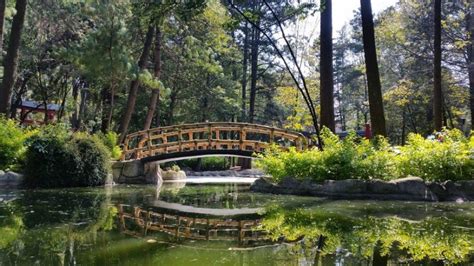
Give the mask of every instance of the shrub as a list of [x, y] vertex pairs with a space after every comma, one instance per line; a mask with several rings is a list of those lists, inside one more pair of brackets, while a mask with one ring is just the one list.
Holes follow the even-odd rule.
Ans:
[[398, 161], [399, 170], [402, 176], [411, 175], [419, 176], [426, 180], [432, 181], [474, 179], [474, 135], [469, 138], [465, 137], [461, 131], [457, 130], [445, 130], [433, 137], [426, 139], [417, 134], [409, 134], [407, 145], [400, 147], [400, 155]]
[[72, 178], [74, 182], [73, 186], [95, 186], [104, 184], [106, 178], [108, 173], [109, 153], [105, 145], [96, 138], [89, 136], [74, 136], [70, 144], [80, 163], [80, 172]]
[[294, 177], [301, 180], [306, 179], [316, 181], [346, 179], [352, 178], [365, 179], [379, 178], [382, 179], [388, 179], [391, 172], [389, 170], [394, 168], [393, 161], [394, 154], [391, 152], [387, 141], [383, 139], [377, 139], [372, 141], [360, 139], [353, 133], [349, 134], [344, 140], [340, 140], [338, 136], [326, 129], [322, 129], [322, 137], [324, 144], [324, 151], [320, 151], [315, 148], [301, 152], [291, 148], [287, 152], [282, 152], [277, 145], [272, 147], [257, 162], [257, 166], [261, 168], [277, 180], [281, 180], [284, 177]]
[[25, 176], [25, 182], [28, 187], [66, 187], [73, 186], [73, 181], [80, 171], [80, 162], [77, 156], [71, 146], [67, 145], [65, 140], [60, 138], [57, 136], [44, 136], [38, 135], [31, 138], [27, 141], [27, 150], [25, 156], [24, 170]]
[[103, 144], [107, 147], [110, 152], [112, 160], [113, 159], [114, 159], [118, 160], [120, 157], [122, 153], [122, 151], [118, 145], [117, 146], [118, 140], [118, 134], [114, 132], [110, 131], [105, 134], [101, 133], [96, 134]]
[[196, 171], [215, 171], [228, 170], [230, 167], [230, 163], [226, 157], [204, 157], [199, 159], [190, 159], [173, 162], [165, 163], [163, 167], [171, 167], [176, 165], [182, 169], [192, 169]]
[[225, 170], [229, 169], [230, 165], [230, 164], [226, 157], [203, 157], [201, 163], [201, 170], [206, 171], [218, 171]]
[[[91, 186], [103, 184], [107, 176], [109, 153], [105, 146], [95, 137], [83, 134], [75, 134], [71, 136], [64, 130], [57, 126], [45, 128], [38, 134], [27, 141], [27, 148], [24, 165], [26, 185], [30, 187], [62, 187], [85, 186]], [[55, 128], [57, 130], [49, 130]]]
[[387, 180], [412, 175], [421, 177], [428, 181], [459, 180], [474, 178], [474, 137], [467, 138], [458, 130], [446, 130], [438, 134], [437, 138], [426, 139], [416, 134], [410, 134], [407, 145], [396, 149], [391, 147], [385, 138], [377, 138], [373, 140], [359, 139], [353, 133], [342, 140], [327, 130], [323, 128], [322, 137], [324, 144], [324, 151], [313, 149], [299, 152], [292, 148], [288, 151], [281, 151], [278, 146], [270, 147], [256, 164], [278, 181], [285, 177], [293, 177], [301, 180], [306, 179], [317, 181], [354, 178], [359, 179], [383, 179]]
[[14, 120], [6, 119], [0, 116], [0, 169], [5, 169], [14, 167], [20, 160], [25, 150], [24, 146], [24, 142], [26, 138], [34, 133], [33, 131], [23, 130]]

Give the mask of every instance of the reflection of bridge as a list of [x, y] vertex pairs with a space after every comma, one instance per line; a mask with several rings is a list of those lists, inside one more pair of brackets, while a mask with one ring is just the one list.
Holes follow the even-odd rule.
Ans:
[[178, 158], [186, 158], [219, 155], [226, 155], [242, 157], [251, 157], [254, 152], [262, 152], [272, 143], [279, 144], [283, 149], [293, 145], [300, 150], [306, 147], [307, 141], [305, 137], [299, 133], [277, 128], [267, 126], [243, 123], [197, 123], [163, 127], [132, 133], [126, 136], [124, 144], [124, 148], [121, 160], [140, 159], [145, 162], [174, 160]]
[[[270, 240], [266, 232], [258, 228], [260, 222], [258, 219], [252, 220], [243, 220], [204, 218], [189, 217], [184, 215], [176, 214], [170, 214], [159, 212], [144, 210], [138, 207], [132, 207], [128, 205], [118, 204], [120, 227], [122, 232], [128, 234], [137, 236], [145, 236], [150, 232], [161, 232], [179, 238], [198, 240], [226, 240], [237, 241], [240, 243], [245, 243], [249, 241], [259, 241]], [[139, 232], [132, 229], [138, 227]]]

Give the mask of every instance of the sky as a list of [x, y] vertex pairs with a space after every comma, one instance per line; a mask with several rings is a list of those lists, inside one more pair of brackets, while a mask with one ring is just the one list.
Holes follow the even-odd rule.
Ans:
[[[336, 36], [337, 32], [341, 29], [344, 24], [350, 21], [353, 17], [353, 11], [358, 9], [360, 6], [360, 0], [332, 0], [333, 8], [333, 35]], [[371, 2], [372, 6], [372, 10], [374, 14], [376, 14], [382, 11], [388, 7], [395, 5], [398, 0], [372, 0]]]

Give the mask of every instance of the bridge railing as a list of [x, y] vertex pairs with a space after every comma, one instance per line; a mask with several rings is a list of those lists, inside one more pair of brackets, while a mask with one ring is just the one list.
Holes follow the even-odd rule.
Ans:
[[164, 233], [179, 238], [197, 240], [208, 240], [237, 241], [241, 243], [252, 241], [261, 241], [270, 240], [270, 236], [266, 232], [258, 227], [261, 223], [259, 219], [245, 220], [211, 218], [190, 217], [180, 213], [174, 214], [148, 210], [143, 209], [139, 207], [122, 204], [118, 204], [118, 216], [121, 232], [131, 235], [138, 236], [146, 236], [151, 233], [156, 232]]
[[304, 149], [307, 145], [306, 137], [300, 133], [278, 128], [260, 125], [244, 123], [232, 123], [217, 122], [213, 123], [184, 124], [180, 125], [163, 127], [132, 133], [126, 136], [121, 160], [138, 159], [163, 154], [178, 152], [198, 150], [237, 150], [257, 152], [262, 152], [270, 145], [274, 143], [280, 145], [284, 150], [293, 145], [298, 150]]

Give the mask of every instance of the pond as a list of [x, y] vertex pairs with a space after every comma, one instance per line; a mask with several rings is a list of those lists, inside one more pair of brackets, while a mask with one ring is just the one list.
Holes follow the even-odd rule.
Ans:
[[200, 185], [166, 184], [159, 190], [152, 186], [129, 186], [121, 185], [104, 188], [0, 191], [0, 265], [260, 265], [428, 265], [457, 264], [468, 265], [474, 262], [474, 203], [434, 203], [378, 201], [334, 201], [318, 198], [253, 193], [248, 190], [248, 185], [226, 184]]

